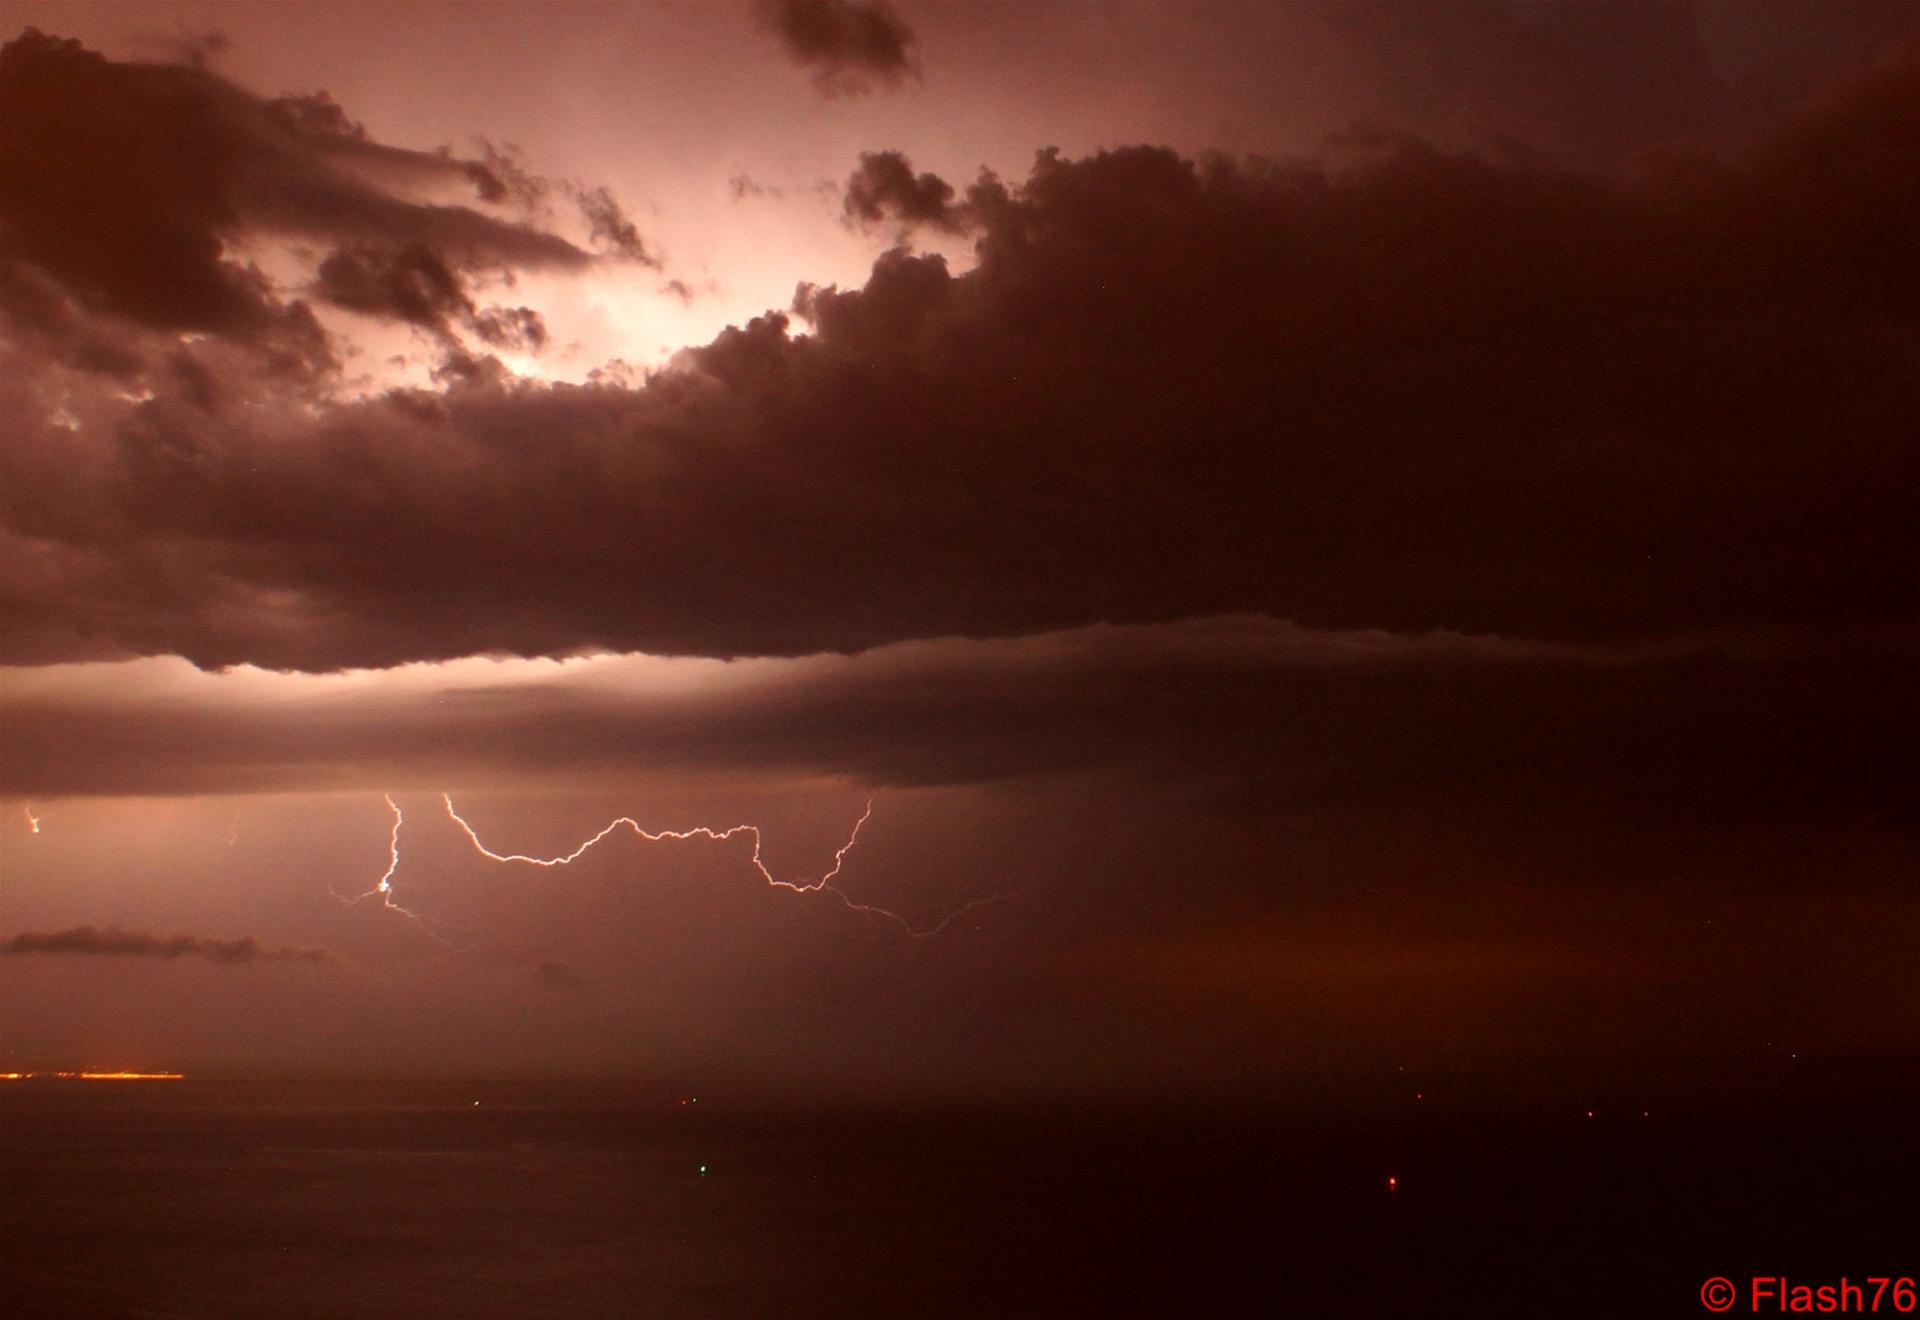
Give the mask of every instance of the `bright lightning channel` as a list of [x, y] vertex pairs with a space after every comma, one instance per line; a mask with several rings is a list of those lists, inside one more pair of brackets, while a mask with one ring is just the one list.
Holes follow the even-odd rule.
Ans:
[[389, 793], [383, 797], [393, 816], [389, 843], [390, 857], [389, 867], [376, 884], [374, 891], [386, 897], [391, 907], [392, 876], [397, 872], [400, 860], [399, 849], [399, 835], [404, 822], [404, 814]]
[[389, 792], [382, 796], [393, 817], [389, 838], [389, 865], [373, 888], [351, 899], [332, 890], [334, 897], [352, 907], [377, 896], [383, 906], [421, 925], [428, 935], [445, 946], [454, 947], [429, 927], [442, 924], [402, 906], [394, 900], [392, 880], [400, 865], [399, 839], [404, 820], [404, 814]]
[[[645, 842], [704, 840], [721, 843], [742, 835], [752, 838], [751, 864], [768, 886], [799, 894], [829, 893], [850, 911], [890, 922], [915, 939], [926, 939], [938, 934], [960, 917], [1003, 898], [1001, 893], [970, 900], [928, 927], [916, 927], [905, 917], [884, 907], [858, 901], [835, 884], [874, 809], [870, 799], [844, 843], [835, 851], [832, 866], [815, 881], [801, 882], [777, 877], [763, 861], [763, 833], [757, 825], [743, 824], [720, 829], [700, 825], [686, 830], [648, 831], [630, 816], [619, 816], [568, 853], [544, 858], [519, 853], [503, 854], [486, 847], [474, 826], [458, 813], [449, 794], [441, 794], [447, 816], [460, 827], [476, 851], [490, 861], [505, 865], [526, 865], [549, 869], [567, 866], [624, 827]], [[374, 887], [360, 898], [380, 897], [384, 906], [416, 919], [422, 919], [393, 900], [393, 880], [400, 867], [400, 835], [405, 816], [390, 794], [384, 798], [394, 817], [389, 839], [389, 865]]]

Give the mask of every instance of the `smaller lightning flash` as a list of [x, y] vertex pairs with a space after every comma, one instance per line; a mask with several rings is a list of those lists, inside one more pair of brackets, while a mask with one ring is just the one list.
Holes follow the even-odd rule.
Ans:
[[23, 812], [30, 828], [30, 833], [37, 835], [42, 832], [41, 827], [42, 817], [36, 815], [31, 808], [31, 806], [23, 807]]

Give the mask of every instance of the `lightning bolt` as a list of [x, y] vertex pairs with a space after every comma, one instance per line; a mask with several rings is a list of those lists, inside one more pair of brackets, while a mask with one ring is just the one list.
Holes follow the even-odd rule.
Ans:
[[389, 842], [390, 860], [386, 872], [381, 876], [372, 892], [382, 895], [388, 906], [392, 906], [391, 898], [392, 878], [397, 871], [400, 863], [399, 844], [400, 831], [404, 823], [404, 814], [390, 794], [382, 795], [393, 816]]
[[835, 852], [832, 866], [819, 879], [806, 883], [776, 877], [763, 861], [763, 834], [758, 826], [744, 824], [718, 830], [703, 825], [684, 830], [648, 831], [630, 816], [619, 816], [567, 854], [542, 859], [523, 854], [501, 854], [487, 848], [472, 825], [457, 812], [449, 794], [441, 794], [447, 815], [461, 828], [479, 854], [496, 863], [530, 865], [545, 868], [565, 867], [624, 826], [645, 842], [684, 841], [696, 839], [723, 842], [744, 834], [753, 840], [750, 863], [768, 886], [799, 894], [830, 893], [849, 910], [889, 921], [917, 940], [932, 937], [963, 914], [1001, 897], [996, 895], [976, 900], [955, 910], [930, 927], [916, 928], [902, 915], [877, 905], [858, 902], [834, 883], [843, 870], [847, 855], [855, 848], [862, 828], [872, 816], [873, 804], [870, 799], [844, 844]]
[[[796, 881], [776, 876], [763, 861], [763, 833], [757, 825], [743, 824], [721, 829], [699, 826], [683, 830], [649, 831], [628, 815], [613, 820], [568, 853], [544, 858], [520, 853], [502, 854], [487, 847], [473, 825], [457, 812], [449, 793], [441, 794], [447, 816], [463, 831], [477, 853], [493, 863], [554, 869], [569, 865], [624, 827], [648, 843], [700, 840], [722, 843], [743, 835], [752, 839], [751, 865], [768, 886], [801, 895], [829, 893], [850, 911], [889, 922], [916, 940], [931, 938], [968, 913], [1002, 899], [1007, 895], [993, 894], [971, 900], [927, 927], [915, 927], [906, 917], [881, 906], [858, 901], [836, 884], [874, 808], [870, 799], [843, 844], [836, 850], [831, 867], [815, 881]], [[393, 880], [400, 867], [400, 835], [405, 816], [390, 794], [384, 798], [394, 817], [389, 839], [389, 865], [373, 889], [352, 902], [379, 896], [383, 905], [417, 920], [425, 920], [393, 901]]]
[[42, 818], [34, 813], [30, 806], [25, 806], [23, 811], [30, 828], [30, 833], [37, 835], [41, 833], [41, 822]]
[[350, 906], [356, 906], [367, 899], [378, 897], [382, 906], [399, 914], [420, 925], [430, 937], [450, 948], [455, 947], [430, 927], [442, 924], [402, 906], [394, 900], [392, 880], [400, 865], [400, 835], [404, 822], [404, 813], [389, 792], [382, 796], [393, 817], [389, 838], [389, 865], [373, 888], [351, 899], [330, 889], [334, 897]]

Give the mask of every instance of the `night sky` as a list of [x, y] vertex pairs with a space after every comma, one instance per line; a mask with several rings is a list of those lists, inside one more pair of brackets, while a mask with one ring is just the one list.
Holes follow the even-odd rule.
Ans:
[[791, 1096], [1401, 1099], [1406, 1076], [1652, 1107], [1706, 1073], [1733, 1087], [1809, 1062], [1920, 1050], [1915, 743], [1920, 731], [1920, 8], [1907, 4], [886, 4], [833, 0], [670, 7], [10, 3], [0, 58], [0, 1071], [151, 1068], [217, 1078], [640, 1078]]

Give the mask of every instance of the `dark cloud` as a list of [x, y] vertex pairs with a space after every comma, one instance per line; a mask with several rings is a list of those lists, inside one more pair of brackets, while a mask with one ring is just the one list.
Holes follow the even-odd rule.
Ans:
[[335, 957], [325, 948], [269, 947], [250, 936], [229, 940], [183, 935], [166, 937], [108, 927], [81, 926], [55, 932], [22, 932], [0, 943], [0, 953], [16, 955], [41, 954], [85, 955], [172, 960], [184, 957], [200, 958], [219, 965], [240, 965], [281, 962], [330, 963]]
[[475, 310], [472, 300], [466, 295], [463, 282], [431, 249], [421, 244], [410, 244], [386, 253], [362, 248], [337, 250], [318, 265], [316, 291], [329, 302], [352, 311], [397, 319], [450, 336], [453, 318], [472, 318]]
[[311, 669], [499, 652], [554, 655], [598, 648], [723, 656], [859, 650], [910, 637], [987, 636], [1252, 611], [1320, 628], [1437, 629], [1586, 641], [1734, 631], [1912, 628], [1920, 456], [1906, 438], [1920, 395], [1912, 344], [1920, 299], [1906, 237], [1920, 227], [1920, 57], [1910, 52], [1745, 157], [1670, 156], [1629, 182], [1489, 161], [1398, 138], [1356, 138], [1332, 161], [1263, 164], [1132, 148], [1074, 161], [1048, 151], [1016, 188], [983, 181], [958, 204], [977, 245], [978, 267], [956, 276], [940, 256], [890, 251], [861, 290], [803, 287], [794, 311], [732, 328], [640, 386], [513, 383], [480, 359], [449, 365], [445, 389], [320, 408], [260, 409], [215, 427], [174, 397], [97, 404], [82, 464], [56, 412], [79, 404], [31, 379], [0, 385], [11, 429], [0, 518], [25, 569], [7, 581], [7, 654], [35, 659], [123, 650]]
[[965, 214], [955, 206], [955, 189], [936, 175], [923, 172], [916, 176], [906, 158], [897, 151], [862, 153], [859, 165], [846, 184], [842, 209], [848, 220], [863, 227], [893, 220], [906, 227], [925, 226], [956, 233], [965, 226]]
[[635, 225], [607, 188], [599, 187], [574, 189], [572, 198], [588, 224], [591, 238], [614, 254], [649, 265], [659, 265], [647, 251]]
[[494, 307], [477, 312], [470, 323], [476, 335], [489, 346], [536, 353], [546, 345], [548, 336], [544, 320], [538, 313], [527, 307]]
[[511, 147], [501, 147], [483, 139], [479, 143], [479, 159], [463, 162], [463, 168], [483, 201], [497, 203], [511, 201], [530, 213], [544, 202], [553, 190], [553, 182], [534, 173]]
[[459, 342], [456, 326], [463, 326], [491, 346], [535, 350], [545, 346], [547, 336], [543, 319], [530, 308], [476, 307], [465, 280], [426, 244], [410, 243], [384, 250], [356, 246], [333, 252], [319, 264], [314, 292], [329, 304], [372, 316], [403, 321], [428, 331], [450, 346]]
[[[472, 301], [471, 278], [480, 271], [586, 268], [594, 254], [553, 232], [435, 197], [450, 191], [476, 194], [482, 202], [532, 204], [543, 184], [491, 147], [480, 161], [378, 143], [325, 92], [265, 99], [225, 81], [198, 62], [170, 64], [116, 63], [71, 42], [29, 29], [0, 50], [0, 117], [9, 127], [0, 145], [0, 314], [44, 334], [54, 318], [106, 317], [124, 342], [132, 331], [208, 335], [273, 352], [319, 371], [333, 365], [322, 334], [303, 302], [285, 300], [256, 262], [260, 240], [329, 244], [316, 288], [334, 304], [443, 331], [454, 318], [487, 336]], [[650, 260], [634, 227], [605, 189], [578, 189], [578, 207], [595, 244], [620, 258]], [[535, 339], [520, 309], [503, 309], [483, 323], [522, 343]], [[70, 365], [85, 364], [84, 335], [64, 334], [49, 349]]]
[[867, 94], [877, 87], [890, 89], [919, 74], [909, 52], [915, 36], [884, 0], [759, 0], [758, 13], [762, 27], [775, 35], [795, 62], [812, 70], [815, 87], [826, 97]]
[[1863, 654], [1846, 644], [1766, 645], [1755, 639], [1701, 640], [1653, 648], [1595, 648], [1437, 634], [1314, 633], [1264, 619], [1240, 618], [1149, 628], [1094, 628], [1006, 641], [904, 643], [853, 657], [746, 663], [718, 675], [696, 664], [610, 658], [566, 670], [476, 662], [439, 675], [423, 673], [341, 704], [330, 679], [252, 674], [200, 675], [178, 662], [145, 662], [120, 671], [8, 676], [9, 752], [0, 791], [32, 801], [64, 795], [286, 791], [344, 788], [366, 780], [427, 790], [517, 782], [525, 775], [601, 786], [631, 771], [638, 748], [649, 771], [687, 777], [844, 777], [873, 789], [980, 784], [1091, 774], [1192, 785], [1296, 814], [1418, 800], [1477, 820], [1624, 819], [1641, 826], [1766, 819], [1881, 826], [1915, 820], [1920, 804], [1899, 768], [1919, 730], [1900, 696], [1920, 679], [1920, 659]]

